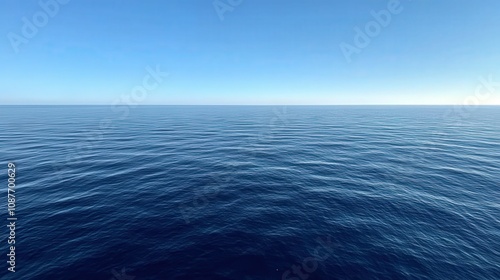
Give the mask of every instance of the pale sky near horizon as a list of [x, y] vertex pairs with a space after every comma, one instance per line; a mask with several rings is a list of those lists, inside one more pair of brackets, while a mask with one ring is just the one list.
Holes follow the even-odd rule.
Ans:
[[0, 0], [0, 104], [108, 104], [129, 99], [140, 105], [158, 104], [285, 104], [289, 105], [314, 104], [459, 104], [476, 101], [482, 104], [500, 104], [500, 1], [360, 0], [346, 1], [312, 0], [172, 0], [128, 1], [66, 0], [16, 1]]

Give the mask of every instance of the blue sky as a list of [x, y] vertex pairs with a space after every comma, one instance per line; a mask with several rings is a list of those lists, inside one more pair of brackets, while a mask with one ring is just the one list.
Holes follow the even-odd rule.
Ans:
[[[149, 69], [160, 69], [170, 75], [154, 83], [140, 99], [140, 104], [437, 104], [459, 104], [476, 92], [484, 80], [490, 80], [490, 92], [477, 99], [483, 104], [500, 104], [500, 24], [500, 1], [418, 0], [355, 0], [345, 1], [323, 0], [237, 0], [159, 0], [139, 1], [63, 0], [20, 1], [0, 0], [0, 104], [110, 104], [142, 87]], [[341, 44], [357, 50], [346, 58]], [[356, 44], [356, 37], [368, 36], [369, 44]], [[381, 14], [379, 21], [374, 18], [373, 12]], [[372, 27], [370, 35], [366, 32], [367, 25]], [[364, 35], [359, 35], [355, 28], [359, 28]]]

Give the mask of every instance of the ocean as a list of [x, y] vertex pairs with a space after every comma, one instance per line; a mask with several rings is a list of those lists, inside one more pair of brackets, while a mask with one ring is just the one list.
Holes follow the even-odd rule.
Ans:
[[[4, 225], [1, 257], [4, 264], [0, 279], [85, 279], [128, 280], [163, 279], [274, 279], [278, 280], [333, 279], [500, 279], [500, 107], [394, 106], [140, 106], [136, 107], [86, 106], [0, 106], [0, 176]], [[9, 229], [8, 194], [14, 199], [15, 230]], [[15, 242], [15, 272], [9, 271], [10, 245], [12, 238]], [[8, 190], [9, 169], [15, 169], [15, 193]]]

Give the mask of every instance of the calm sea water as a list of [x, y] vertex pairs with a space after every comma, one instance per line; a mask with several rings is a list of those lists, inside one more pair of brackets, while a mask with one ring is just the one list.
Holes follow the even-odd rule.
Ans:
[[[337, 106], [311, 107], [179, 106], [119, 108], [104, 106], [2, 106], [0, 110], [0, 153], [4, 228], [1, 249], [2, 279], [112, 279], [121, 280], [164, 279], [500, 279], [500, 107], [483, 107], [456, 112], [447, 107], [369, 107]], [[7, 272], [7, 163], [13, 161], [17, 166], [16, 216], [16, 273]]]

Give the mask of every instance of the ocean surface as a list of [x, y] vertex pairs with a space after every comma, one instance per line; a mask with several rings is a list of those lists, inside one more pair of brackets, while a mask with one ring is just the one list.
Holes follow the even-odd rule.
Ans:
[[[0, 106], [0, 172], [2, 203], [1, 279], [82, 279], [131, 280], [154, 279], [291, 279], [500, 279], [500, 107], [382, 106], [144, 106]], [[7, 170], [9, 161], [16, 164], [16, 273], [8, 272]]]

